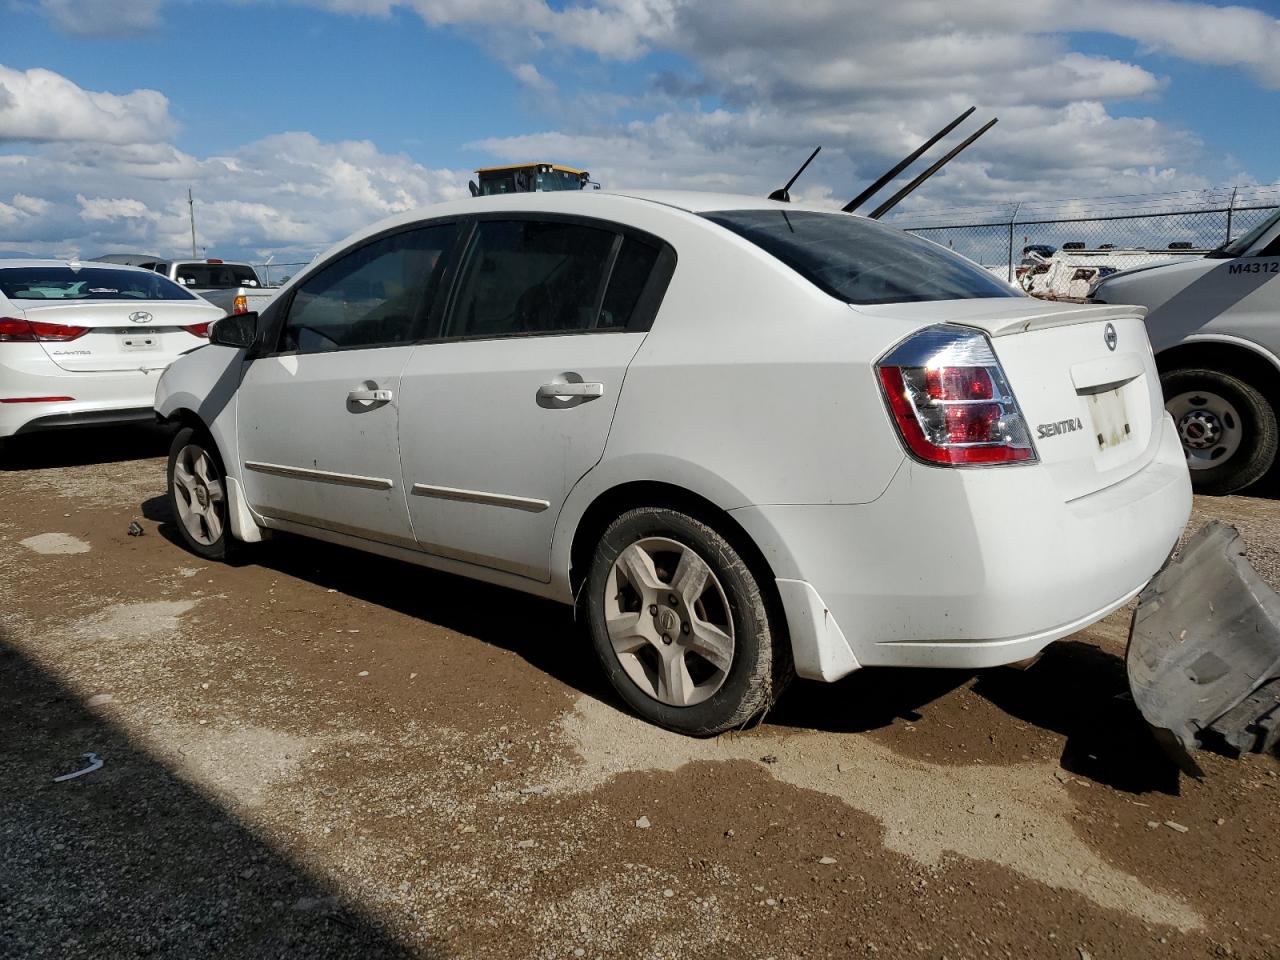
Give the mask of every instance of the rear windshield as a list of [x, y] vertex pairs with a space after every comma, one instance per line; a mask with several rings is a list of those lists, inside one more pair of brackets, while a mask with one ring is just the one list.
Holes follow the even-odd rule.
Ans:
[[704, 216], [752, 242], [831, 295], [851, 304], [873, 304], [1021, 296], [1025, 295], [964, 258], [940, 246], [875, 221], [844, 214], [769, 209], [714, 212]]
[[191, 287], [209, 289], [221, 289], [245, 286], [254, 287], [259, 285], [258, 277], [252, 267], [246, 265], [197, 263], [180, 263], [176, 265], [175, 276], [179, 282]]
[[142, 270], [123, 270], [92, 267], [35, 266], [0, 269], [0, 292], [10, 299], [33, 300], [124, 300], [128, 301], [193, 300], [194, 296], [163, 276]]

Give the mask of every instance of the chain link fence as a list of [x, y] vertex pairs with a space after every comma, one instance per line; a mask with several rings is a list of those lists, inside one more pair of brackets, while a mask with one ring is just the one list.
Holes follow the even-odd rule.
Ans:
[[894, 225], [952, 249], [1013, 283], [1028, 253], [1048, 257], [1058, 250], [1125, 268], [1190, 255], [1203, 254], [1252, 229], [1275, 211], [1280, 202], [1252, 202], [1236, 204], [1233, 199], [1228, 205], [1079, 216], [1020, 216], [1017, 205], [1003, 220], [983, 218], [976, 222], [936, 222], [947, 214], [934, 214], [926, 224], [904, 217], [894, 221]]
[[280, 286], [313, 261], [260, 263], [253, 265], [259, 277], [265, 286]]

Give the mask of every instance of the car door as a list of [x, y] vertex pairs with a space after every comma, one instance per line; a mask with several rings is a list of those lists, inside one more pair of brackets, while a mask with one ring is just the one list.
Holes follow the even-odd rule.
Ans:
[[493, 216], [473, 222], [439, 338], [415, 348], [403, 375], [400, 431], [403, 477], [415, 534], [422, 550], [542, 580], [549, 580], [549, 556], [553, 527], [569, 490], [601, 457], [626, 370], [649, 328], [674, 267], [674, 251], [659, 240], [612, 225], [569, 218]]
[[263, 516], [399, 545], [414, 545], [401, 479], [397, 437], [402, 370], [423, 333], [433, 295], [439, 284], [458, 230], [454, 224], [433, 224], [400, 230], [368, 240], [343, 253], [301, 283], [284, 307], [271, 352], [250, 362], [239, 390], [238, 436], [247, 500]]

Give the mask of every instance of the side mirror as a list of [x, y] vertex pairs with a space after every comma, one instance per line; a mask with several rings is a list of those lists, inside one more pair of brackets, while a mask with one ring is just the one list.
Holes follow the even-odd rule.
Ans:
[[257, 338], [258, 322], [258, 312], [248, 312], [240, 314], [230, 314], [214, 322], [210, 330], [209, 340], [211, 344], [231, 347], [237, 349], [247, 349], [253, 346]]
[[468, 187], [472, 197], [476, 197], [480, 195], [480, 190], [474, 180], [468, 180]]

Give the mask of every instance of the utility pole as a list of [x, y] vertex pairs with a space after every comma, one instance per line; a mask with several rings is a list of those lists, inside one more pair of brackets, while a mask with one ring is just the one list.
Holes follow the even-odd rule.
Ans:
[[191, 233], [191, 239], [192, 259], [197, 258], [196, 238], [196, 234], [194, 216], [194, 205], [191, 187], [188, 188], [188, 198]]
[[1007, 259], [1008, 267], [1008, 282], [1012, 283], [1014, 279], [1014, 228], [1020, 206], [1020, 201], [1014, 203], [1009, 222], [1008, 229], [1008, 255]]
[[1233, 187], [1227, 211], [1226, 234], [1226, 238], [1225, 242], [1229, 243], [1232, 238], [1232, 234], [1234, 205], [1236, 201], [1238, 186]]

